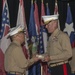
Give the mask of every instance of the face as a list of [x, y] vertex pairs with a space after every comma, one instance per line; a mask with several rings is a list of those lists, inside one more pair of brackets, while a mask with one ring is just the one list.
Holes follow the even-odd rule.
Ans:
[[21, 32], [18, 34], [19, 38], [20, 42], [21, 40], [21, 43], [25, 42], [25, 33], [24, 32]]
[[48, 31], [48, 33], [53, 33], [57, 27], [58, 25], [57, 26], [58, 22], [57, 20], [52, 20], [51, 22], [46, 25], [46, 27]]

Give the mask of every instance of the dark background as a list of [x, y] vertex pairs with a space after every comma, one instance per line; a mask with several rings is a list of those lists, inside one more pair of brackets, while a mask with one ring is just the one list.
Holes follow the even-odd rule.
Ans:
[[[67, 13], [67, 3], [69, 3], [71, 9], [72, 17], [74, 25], [74, 30], [75, 28], [75, 0], [57, 0], [58, 6], [59, 17], [60, 25], [61, 30], [63, 30], [65, 26], [66, 19]], [[7, 0], [9, 11], [10, 19], [10, 23], [11, 27], [16, 26], [17, 16], [18, 10], [19, 0]], [[30, 12], [31, 4], [31, 0], [24, 0], [24, 6], [25, 12], [26, 20], [27, 26], [29, 23]], [[49, 8], [51, 16], [53, 14], [54, 14], [55, 0], [43, 0], [44, 2], [44, 6], [46, 7], [46, 3], [50, 4], [49, 5]], [[36, 0], [37, 2], [39, 13], [39, 18], [40, 20], [41, 10], [41, 0]], [[2, 8], [2, 4], [3, 4], [2, 0], [0, 0], [0, 29], [1, 27], [1, 22]], [[45, 8], [45, 9], [46, 9], [47, 8]]]

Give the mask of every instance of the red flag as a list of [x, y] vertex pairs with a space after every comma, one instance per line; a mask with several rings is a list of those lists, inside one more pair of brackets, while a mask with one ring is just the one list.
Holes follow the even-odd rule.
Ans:
[[41, 25], [43, 25], [42, 18], [42, 16], [46, 15], [45, 14], [45, 10], [43, 0], [42, 0], [41, 7]]
[[38, 33], [39, 35], [40, 30], [40, 26], [39, 19], [38, 8], [37, 3], [36, 5], [36, 1], [35, 0], [34, 7], [35, 5], [34, 15], [36, 27]]
[[[55, 3], [55, 7], [54, 14], [58, 14], [58, 9], [57, 0]], [[58, 21], [58, 27], [60, 30], [59, 19]]]
[[3, 75], [4, 69], [4, 54], [0, 48], [0, 75]]
[[56, 1], [55, 3], [55, 7], [54, 14], [58, 14], [58, 6]]

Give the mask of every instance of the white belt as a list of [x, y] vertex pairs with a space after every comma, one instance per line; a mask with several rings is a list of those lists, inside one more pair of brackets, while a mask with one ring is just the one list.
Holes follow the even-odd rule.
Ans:
[[19, 72], [15, 72], [11, 71], [12, 72], [6, 72], [9, 74], [13, 74], [20, 75], [24, 75], [24, 74]]
[[64, 62], [54, 63], [50, 64], [50, 67], [54, 67], [60, 65], [67, 63], [69, 62], [67, 61], [62, 61]]

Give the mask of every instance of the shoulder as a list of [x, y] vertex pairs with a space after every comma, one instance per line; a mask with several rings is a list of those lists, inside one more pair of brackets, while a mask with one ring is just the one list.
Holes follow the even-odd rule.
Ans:
[[60, 31], [58, 37], [59, 39], [64, 40], [70, 40], [70, 39], [67, 33], [66, 33], [62, 31]]
[[18, 50], [22, 47], [16, 44], [17, 43], [12, 42], [9, 47], [9, 49], [13, 50], [12, 51]]
[[12, 43], [11, 47], [12, 45], [12, 54], [14, 54], [14, 55], [18, 53], [21, 53], [22, 49], [22, 47], [21, 46], [16, 44], [17, 43]]
[[60, 31], [59, 34], [60, 37], [68, 37], [69, 38], [68, 34], [62, 31]]

